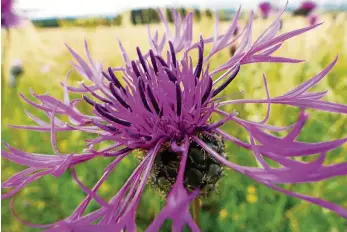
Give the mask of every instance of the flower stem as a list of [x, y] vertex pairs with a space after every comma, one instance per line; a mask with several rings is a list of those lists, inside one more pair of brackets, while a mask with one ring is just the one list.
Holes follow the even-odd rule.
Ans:
[[200, 202], [199, 198], [196, 198], [193, 200], [192, 209], [193, 218], [197, 225], [199, 226], [199, 222], [200, 206]]

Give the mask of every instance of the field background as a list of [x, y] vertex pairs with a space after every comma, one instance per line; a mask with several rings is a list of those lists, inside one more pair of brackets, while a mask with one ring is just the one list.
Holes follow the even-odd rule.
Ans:
[[[39, 116], [43, 114], [20, 101], [19, 93], [29, 96], [31, 87], [36, 93], [47, 93], [62, 98], [62, 89], [59, 83], [63, 79], [70, 68], [71, 56], [63, 44], [66, 43], [83, 55], [83, 39], [87, 38], [93, 58], [103, 62], [104, 67], [121, 65], [122, 61], [117, 44], [117, 37], [121, 40], [131, 57], [136, 56], [135, 45], [141, 46], [142, 52], [149, 48], [146, 27], [123, 24], [121, 27], [71, 28], [37, 29], [30, 24], [18, 29], [11, 30], [11, 43], [8, 49], [10, 55], [4, 60], [8, 63], [17, 57], [23, 60], [25, 72], [16, 88], [2, 87], [3, 94], [1, 131], [3, 140], [20, 149], [31, 152], [42, 153], [53, 153], [48, 133], [43, 133], [10, 129], [5, 125], [12, 124], [28, 124], [32, 122], [24, 115], [23, 108]], [[265, 232], [269, 231], [298, 232], [341, 232], [347, 230], [347, 221], [331, 212], [273, 191], [229, 169], [220, 182], [217, 191], [207, 199], [202, 199], [202, 208], [200, 219], [202, 231], [234, 231]], [[254, 64], [242, 67], [240, 74], [224, 94], [229, 96], [244, 89], [246, 98], [266, 97], [261, 75], [265, 73], [268, 79], [271, 96], [278, 96], [319, 72], [339, 54], [339, 61], [330, 74], [315, 88], [321, 90], [329, 90], [326, 100], [347, 104], [347, 13], [339, 13], [335, 20], [329, 13], [322, 16], [323, 25], [313, 31], [300, 36], [285, 43], [278, 53], [290, 57], [307, 60], [300, 64]], [[59, 178], [46, 177], [30, 185], [16, 196], [15, 210], [20, 217], [33, 223], [50, 223], [68, 216], [84, 197], [84, 194], [72, 180], [70, 173], [66, 173]], [[309, 111], [311, 116], [300, 139], [304, 141], [316, 141], [336, 139], [347, 136], [347, 116]], [[295, 185], [287, 185], [286, 188], [326, 199], [347, 207], [347, 176], [313, 184]], [[147, 187], [138, 210], [138, 231], [143, 231], [164, 204], [163, 200]], [[136, 165], [136, 159], [131, 156], [124, 160], [99, 191], [100, 195], [108, 199], [114, 195]], [[102, 174], [105, 167], [111, 160], [98, 158], [78, 168], [78, 174], [87, 186], [92, 186]], [[57, 138], [59, 151], [67, 154], [81, 151], [84, 146], [84, 140], [90, 136], [77, 132], [61, 133]], [[3, 200], [2, 205], [2, 232], [40, 231], [26, 227], [16, 220], [9, 210], [9, 200]], [[299, 112], [295, 109], [276, 106], [272, 108], [271, 122], [277, 125], [287, 125], [297, 118]], [[228, 143], [227, 152], [233, 162], [250, 165], [255, 164], [250, 154]], [[236, 106], [242, 117], [250, 119], [261, 119], [265, 114], [265, 107], [257, 105]], [[196, 39], [201, 32], [206, 37], [213, 34], [213, 21], [203, 17], [194, 27], [194, 35]], [[307, 25], [307, 20], [284, 15], [281, 33]], [[2, 181], [23, 168], [2, 159]], [[327, 163], [347, 161], [347, 145], [339, 149], [331, 152]], [[257, 19], [254, 25], [254, 36], [259, 35], [272, 20], [267, 20]], [[244, 139], [244, 132], [232, 124], [227, 124], [225, 130]], [[218, 55], [212, 62], [213, 68], [228, 58], [230, 52], [226, 50]], [[73, 72], [70, 83], [76, 83], [82, 78]], [[220, 27], [220, 31], [226, 31], [229, 22], [223, 22]], [[162, 25], [151, 25], [152, 29], [162, 29]], [[98, 204], [94, 204], [88, 210], [95, 209]], [[242, 27], [245, 23], [245, 17], [241, 22]], [[161, 231], [168, 231], [167, 226]]]

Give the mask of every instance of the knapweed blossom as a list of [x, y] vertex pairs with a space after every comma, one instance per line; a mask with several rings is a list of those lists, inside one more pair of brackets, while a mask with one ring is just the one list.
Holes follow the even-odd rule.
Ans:
[[294, 11], [294, 15], [300, 15], [307, 16], [313, 11], [316, 9], [317, 5], [315, 2], [311, 1], [306, 1], [302, 2], [298, 8]]
[[258, 6], [259, 9], [261, 14], [262, 18], [267, 19], [269, 16], [273, 8], [271, 3], [269, 2], [261, 2]]
[[20, 21], [20, 19], [18, 15], [14, 12], [13, 5], [13, 0], [2, 0], [1, 3], [1, 27], [6, 28], [7, 28], [18, 25]]
[[311, 13], [307, 18], [308, 23], [309, 25], [313, 25], [317, 24], [319, 20], [319, 16], [317, 14], [313, 13]]
[[[266, 78], [263, 77], [266, 95], [263, 99], [245, 99], [223, 100], [218, 96], [236, 78], [239, 71], [248, 63], [269, 62], [297, 63], [302, 61], [273, 55], [286, 40], [319, 26], [315, 25], [278, 35], [281, 15], [252, 43], [253, 12], [245, 27], [237, 37], [233, 36], [240, 13], [239, 9], [225, 34], [218, 33], [218, 19], [213, 37], [200, 37], [200, 41], [192, 42], [193, 18], [191, 12], [182, 19], [178, 12], [172, 11], [176, 30], [172, 32], [164, 15], [159, 11], [165, 30], [163, 37], [148, 30], [150, 50], [145, 52], [136, 47], [138, 58], [131, 60], [120, 41], [121, 52], [125, 66], [105, 69], [92, 59], [86, 42], [85, 47], [88, 60], [84, 60], [72, 48], [68, 47], [75, 60], [74, 67], [88, 83], [81, 82], [77, 88], [63, 83], [64, 101], [48, 95], [31, 94], [41, 103], [34, 102], [22, 95], [25, 101], [46, 114], [51, 122], [46, 122], [27, 112], [27, 114], [38, 126], [13, 126], [11, 127], [51, 133], [51, 141], [55, 154], [37, 154], [25, 152], [5, 144], [6, 149], [2, 152], [2, 157], [29, 168], [16, 174], [3, 183], [3, 188], [12, 188], [2, 198], [12, 197], [30, 183], [46, 175], [60, 176], [70, 170], [73, 178], [87, 196], [69, 217], [52, 224], [44, 225], [28, 224], [28, 225], [54, 231], [136, 231], [135, 215], [144, 187], [149, 178], [160, 189], [167, 194], [165, 206], [145, 231], [158, 231], [165, 219], [171, 219], [173, 231], [181, 231], [186, 224], [194, 231], [200, 231], [189, 211], [190, 202], [199, 195], [209, 191], [220, 177], [222, 166], [231, 168], [273, 189], [321, 206], [347, 217], [347, 210], [333, 203], [280, 188], [277, 184], [313, 182], [347, 174], [347, 162], [324, 166], [324, 161], [329, 151], [345, 143], [347, 138], [317, 143], [300, 142], [296, 139], [308, 119], [307, 108], [334, 113], [347, 114], [347, 106], [322, 100], [326, 92], [309, 92], [334, 66], [336, 59], [317, 75], [281, 96], [273, 97], [269, 95]], [[97, 191], [122, 159], [135, 150], [142, 152], [140, 163], [117, 194], [108, 201], [100, 197]], [[95, 134], [95, 138], [88, 141], [87, 148], [80, 154], [63, 155], [57, 150], [55, 136], [57, 132], [73, 130]], [[87, 188], [78, 177], [74, 167], [99, 156], [109, 157], [110, 163], [103, 175], [92, 189]], [[267, 124], [272, 104], [288, 105], [302, 109], [296, 122], [286, 127], [280, 127]], [[260, 167], [243, 166], [227, 160], [222, 140], [228, 140], [252, 152]], [[225, 112], [220, 107], [228, 104], [267, 104], [267, 116], [260, 122], [239, 117], [236, 112]], [[210, 61], [219, 51], [229, 48], [237, 40], [238, 44], [236, 52], [229, 60], [212, 70], [209, 66]], [[249, 142], [242, 141], [219, 128], [228, 121], [233, 121], [245, 129], [249, 135]], [[91, 113], [86, 115], [76, 108], [83, 101], [90, 105]], [[91, 201], [95, 200], [101, 207], [88, 214], [84, 212]], [[317, 155], [318, 159], [308, 162], [299, 161], [293, 158]], [[97, 150], [95, 145], [105, 141], [112, 141], [112, 146]], [[285, 137], [277, 137], [270, 132], [289, 131]], [[223, 116], [220, 121], [210, 121], [213, 113]], [[69, 92], [81, 94], [81, 98], [70, 100]], [[278, 163], [280, 167], [270, 166], [265, 157]], [[197, 62], [192, 62], [192, 50], [197, 50]], [[66, 115], [69, 121], [60, 120], [55, 115]], [[207, 53], [206, 44], [211, 44], [211, 48]]]

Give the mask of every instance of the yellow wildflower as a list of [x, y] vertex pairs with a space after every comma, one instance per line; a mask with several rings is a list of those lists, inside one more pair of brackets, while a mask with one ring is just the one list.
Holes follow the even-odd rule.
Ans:
[[254, 194], [256, 192], [256, 188], [255, 187], [251, 185], [252, 186], [248, 186], [247, 191], [249, 194]]
[[252, 194], [248, 194], [246, 198], [248, 203], [256, 203], [258, 199], [257, 195]]
[[110, 188], [110, 185], [109, 184], [105, 182], [105, 183], [102, 184], [100, 188], [101, 193], [104, 193], [102, 194], [109, 192]]
[[228, 213], [226, 209], [222, 209], [219, 213], [219, 215], [221, 219], [225, 219], [228, 215]]
[[45, 202], [43, 201], [37, 201], [36, 204], [38, 209], [42, 210], [45, 206]]
[[68, 140], [62, 140], [60, 143], [60, 148], [62, 152], [68, 151], [67, 150], [68, 144]]

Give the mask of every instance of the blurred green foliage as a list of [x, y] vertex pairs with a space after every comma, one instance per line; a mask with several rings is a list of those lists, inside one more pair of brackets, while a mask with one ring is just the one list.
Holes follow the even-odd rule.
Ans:
[[[259, 232], [275, 231], [292, 232], [341, 232], [346, 231], [347, 224], [346, 220], [331, 212], [273, 191], [236, 172], [228, 170], [219, 183], [217, 191], [207, 199], [201, 199], [200, 225], [203, 231], [236, 231]], [[100, 59], [107, 65], [119, 65], [123, 62], [115, 46], [111, 45], [111, 41], [103, 40], [114, 30], [124, 43], [131, 56], [135, 55], [134, 44], [148, 48], [147, 41], [137, 35], [146, 32], [146, 27], [130, 27], [126, 29], [90, 30], [74, 32], [68, 29], [45, 30], [35, 31], [38, 36], [48, 41], [44, 48], [48, 54], [36, 52], [46, 60], [54, 61], [55, 65], [49, 73], [41, 73], [34, 61], [34, 57], [25, 51], [16, 51], [18, 41], [11, 47], [13, 54], [24, 56], [25, 73], [19, 86], [13, 90], [3, 85], [4, 96], [2, 106], [2, 140], [28, 152], [53, 154], [48, 133], [10, 129], [6, 124], [32, 124], [22, 109], [28, 110], [38, 116], [45, 117], [42, 113], [23, 103], [18, 96], [20, 92], [29, 97], [29, 87], [39, 93], [48, 92], [52, 95], [62, 98], [62, 89], [59, 84], [70, 67], [71, 56], [62, 48], [58, 36], [62, 36], [67, 43], [78, 44], [76, 50], [82, 51], [83, 36], [87, 38], [93, 55]], [[321, 28], [286, 43], [278, 53], [290, 57], [308, 59], [304, 64], [263, 64], [249, 65], [242, 68], [236, 80], [224, 91], [224, 95], [232, 98], [241, 97], [236, 93], [243, 90], [245, 98], [265, 98], [265, 92], [261, 75], [265, 73], [268, 79], [271, 96], [279, 96], [320, 71], [340, 53], [339, 62], [333, 70], [315, 89], [320, 90], [329, 90], [326, 100], [347, 104], [347, 58], [345, 41], [347, 30], [342, 16], [334, 21], [328, 14], [324, 20], [328, 22]], [[22, 219], [35, 223], [50, 223], [68, 216], [85, 196], [71, 178], [71, 174], [68, 172], [58, 178], [47, 176], [30, 185], [16, 196], [14, 206], [16, 212]], [[309, 110], [311, 116], [303, 132], [299, 138], [303, 141], [313, 141], [330, 140], [347, 136], [346, 117], [340, 115], [316, 112]], [[346, 176], [314, 184], [286, 185], [285, 188], [326, 199], [347, 207]], [[98, 193], [106, 199], [110, 199], [122, 185], [138, 162], [133, 156], [128, 156], [119, 166], [102, 186]], [[165, 203], [148, 185], [137, 212], [138, 231], [143, 231]], [[77, 172], [80, 179], [90, 188], [101, 176], [104, 169], [110, 162], [110, 158], [99, 158], [78, 167]], [[92, 137], [79, 132], [57, 134], [59, 152], [67, 154], [80, 152], [85, 146], [84, 140]], [[3, 200], [2, 205], [2, 232], [39, 231], [22, 225], [11, 213], [9, 207], [9, 200]], [[289, 107], [273, 106], [271, 114], [270, 122], [276, 125], [287, 125], [295, 121], [298, 116], [298, 110]], [[266, 106], [256, 105], [225, 106], [228, 111], [237, 110], [243, 118], [258, 120], [265, 116]], [[256, 165], [250, 153], [227, 142], [227, 150], [230, 161], [245, 165]], [[199, 34], [211, 35], [213, 22], [209, 19], [203, 19], [194, 32], [194, 37], [198, 38]], [[23, 168], [2, 159], [2, 181]], [[327, 163], [347, 161], [347, 147], [330, 152]], [[247, 141], [244, 130], [229, 122], [224, 128], [227, 132]], [[288, 17], [284, 19], [284, 31], [304, 26], [305, 22], [301, 19], [292, 19]], [[228, 51], [223, 51], [213, 61], [210, 66], [215, 67], [230, 56]], [[260, 20], [255, 23], [255, 35], [259, 33], [269, 21]], [[75, 83], [82, 78], [73, 72], [68, 82]], [[99, 206], [95, 202], [88, 207], [88, 213]], [[169, 231], [169, 222], [161, 231]], [[220, 30], [224, 30], [227, 24], [222, 24]]]

